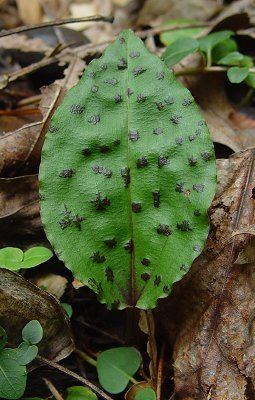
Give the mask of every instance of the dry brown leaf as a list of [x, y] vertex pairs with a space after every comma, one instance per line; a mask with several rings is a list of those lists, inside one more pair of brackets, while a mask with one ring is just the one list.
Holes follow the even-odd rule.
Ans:
[[48, 274], [43, 274], [38, 277], [37, 277], [32, 281], [40, 288], [45, 288], [46, 291], [52, 295], [59, 299], [62, 297], [65, 292], [68, 282], [68, 280], [64, 277], [56, 274], [50, 273], [46, 273]]
[[15, 49], [19, 50], [23, 52], [37, 52], [46, 53], [46, 52], [51, 50], [52, 52], [52, 48], [47, 45], [42, 39], [38, 38], [29, 39], [26, 35], [22, 34], [16, 34], [6, 37], [0, 38], [0, 48], [3, 49]]
[[48, 129], [52, 115], [61, 102], [67, 90], [76, 84], [85, 66], [84, 61], [75, 56], [71, 56], [64, 60], [69, 62], [69, 64], [65, 71], [65, 77], [49, 86], [42, 88], [42, 98], [40, 106], [43, 116], [41, 121], [26, 125], [15, 131], [6, 134], [0, 138], [0, 176], [14, 176], [20, 173], [21, 169], [23, 174], [25, 170], [39, 164], [41, 150], [45, 135]]
[[255, 134], [254, 136], [255, 119], [249, 118], [245, 116], [235, 108], [231, 104], [227, 97], [225, 90], [225, 75], [213, 73], [215, 74], [207, 74], [203, 76], [187, 77], [182, 77], [182, 83], [189, 88], [198, 103], [207, 123], [212, 136], [213, 141], [227, 146], [235, 152], [251, 147], [255, 145]]
[[189, 19], [197, 19], [202, 21], [206, 21], [217, 13], [222, 7], [223, 2], [215, 0], [207, 0], [206, 2], [203, 0], [186, 0], [184, 4], [182, 1], [174, 0], [147, 0], [139, 14], [138, 23], [139, 25], [150, 26], [156, 26], [162, 23], [172, 19], [186, 18]]
[[[247, 385], [251, 388], [255, 383], [255, 345], [254, 341], [255, 323], [254, 317], [255, 301], [255, 263], [237, 264], [237, 260], [239, 253], [252, 243], [254, 248], [254, 238], [249, 233], [231, 237], [235, 230], [245, 231], [254, 224], [254, 205], [253, 193], [255, 178], [255, 150], [251, 149], [236, 154], [224, 161], [224, 176], [227, 163], [229, 176], [220, 187], [211, 207], [210, 214], [212, 227], [205, 250], [195, 261], [190, 271], [182, 281], [175, 286], [172, 297], [167, 301], [161, 303], [162, 323], [169, 334], [173, 334], [174, 346], [174, 372], [175, 390], [179, 400], [205, 400], [210, 392], [210, 400], [246, 400]], [[171, 322], [166, 326], [165, 314], [171, 315]], [[221, 169], [217, 178], [221, 181]]]
[[31, 241], [29, 246], [40, 238], [44, 236], [39, 213], [38, 194], [38, 179], [37, 175], [29, 175], [15, 178], [5, 179], [0, 179], [0, 247], [4, 247], [10, 245], [19, 247], [26, 237], [30, 237]]
[[149, 365], [150, 375], [153, 382], [156, 383], [157, 375], [157, 346], [155, 338], [155, 326], [153, 314], [151, 310], [141, 310], [140, 312], [139, 327], [143, 333], [144, 332], [148, 337], [147, 348], [147, 352], [151, 360]]
[[42, 340], [39, 345], [39, 354], [49, 359], [58, 361], [68, 356], [74, 350], [74, 345], [67, 316], [59, 302], [52, 296], [23, 278], [19, 275], [5, 269], [0, 269], [0, 323], [8, 333], [8, 338], [9, 342], [16, 345], [21, 342], [21, 333], [22, 329], [26, 323], [33, 319], [39, 320], [43, 328], [44, 335]]

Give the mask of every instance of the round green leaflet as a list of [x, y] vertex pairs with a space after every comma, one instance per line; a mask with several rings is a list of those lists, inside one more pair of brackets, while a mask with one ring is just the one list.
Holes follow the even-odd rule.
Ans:
[[98, 293], [99, 299], [110, 307], [122, 308], [134, 305], [144, 309], [154, 307], [158, 298], [165, 297], [170, 293], [173, 283], [181, 279], [202, 250], [209, 228], [207, 211], [215, 191], [216, 175], [213, 147], [207, 127], [189, 91], [181, 86], [162, 60], [148, 51], [141, 40], [129, 30], [121, 33], [99, 59], [92, 61], [80, 81], [67, 95], [53, 117], [43, 149], [40, 170], [41, 215], [47, 236], [58, 256], [72, 271], [76, 277]]

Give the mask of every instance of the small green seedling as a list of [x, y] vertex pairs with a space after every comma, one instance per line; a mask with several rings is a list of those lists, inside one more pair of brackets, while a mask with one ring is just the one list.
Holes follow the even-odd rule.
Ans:
[[13, 247], [7, 247], [0, 249], [0, 268], [4, 268], [9, 269], [14, 271], [18, 271], [20, 269], [25, 269], [29, 268], [34, 267], [45, 262], [50, 259], [53, 255], [52, 251], [45, 247], [37, 246], [39, 247], [34, 247], [24, 252], [21, 249]]
[[155, 307], [157, 299], [168, 296], [174, 283], [182, 278], [188, 271], [193, 261], [202, 251], [209, 228], [207, 210], [215, 193], [216, 181], [216, 171], [213, 145], [206, 125], [190, 92], [178, 83], [173, 73], [162, 60], [148, 51], [141, 40], [130, 29], [119, 34], [114, 43], [108, 46], [101, 58], [92, 61], [78, 84], [68, 92], [63, 102], [54, 115], [43, 147], [39, 178], [40, 182], [41, 216], [47, 236], [58, 256], [77, 278], [96, 292], [100, 301], [107, 304], [108, 308], [120, 308], [135, 306], [144, 309]]
[[23, 342], [16, 348], [6, 348], [5, 346], [7, 342], [7, 335], [4, 329], [0, 326], [0, 397], [3, 399], [13, 399], [11, 400], [19, 399], [24, 393], [26, 385], [27, 375], [26, 365], [33, 361], [37, 355], [38, 351], [38, 347], [36, 346], [41, 340], [43, 335], [43, 331], [40, 323], [36, 320], [32, 320], [22, 329], [22, 336]]
[[105, 351], [100, 354], [97, 360], [97, 369], [99, 381], [103, 388], [110, 393], [115, 394], [120, 393], [124, 391], [130, 381], [137, 383], [133, 378], [133, 376], [137, 371], [142, 361], [140, 353], [136, 349], [132, 347], [120, 347], [118, 348], [113, 348]]
[[74, 386], [67, 389], [67, 398], [66, 396], [65, 400], [97, 400], [98, 398], [95, 393], [94, 393], [88, 388], [81, 386]]

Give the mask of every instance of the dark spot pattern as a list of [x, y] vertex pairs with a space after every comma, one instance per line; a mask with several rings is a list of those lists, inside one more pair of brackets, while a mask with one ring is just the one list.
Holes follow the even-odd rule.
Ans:
[[92, 116], [87, 119], [87, 121], [93, 125], [95, 125], [100, 122], [100, 116], [98, 115], [94, 115]]
[[90, 258], [91, 258], [93, 262], [100, 263], [102, 263], [106, 261], [106, 257], [105, 256], [100, 254], [99, 251], [97, 251], [93, 253]]
[[180, 122], [181, 116], [179, 115], [173, 115], [170, 119], [172, 123], [177, 124], [181, 123]]
[[170, 290], [169, 286], [165, 285], [163, 287], [163, 292], [167, 294], [171, 291]]
[[201, 214], [200, 210], [196, 209], [195, 211], [194, 209], [194, 216], [201, 216]]
[[203, 184], [194, 184], [193, 186], [193, 190], [200, 193], [204, 191], [204, 189], [205, 185]]
[[142, 208], [141, 203], [139, 202], [132, 202], [131, 208], [132, 206], [132, 210], [134, 213], [138, 213], [141, 212]]
[[100, 166], [96, 164], [92, 166], [92, 169], [94, 173], [99, 174], [103, 174], [105, 177], [110, 178], [112, 175], [112, 171], [106, 167], [104, 167]]
[[101, 197], [100, 191], [98, 194], [97, 192], [95, 199], [93, 200], [91, 200], [91, 204], [93, 204], [95, 206], [96, 210], [101, 211], [105, 211], [108, 206], [110, 206], [110, 200], [106, 197]]
[[91, 87], [91, 92], [94, 93], [98, 92], [98, 88], [99, 90], [98, 86], [94, 85]]
[[190, 142], [195, 140], [196, 139], [196, 135], [195, 134], [191, 134], [190, 136], [189, 134], [189, 140]]
[[164, 104], [161, 102], [156, 102], [156, 106], [159, 111], [163, 110], [164, 108]]
[[129, 186], [130, 182], [130, 169], [127, 167], [125, 167], [121, 169], [121, 175], [124, 180], [124, 185], [126, 189]]
[[150, 264], [150, 260], [148, 258], [144, 258], [141, 260], [141, 264], [145, 266], [148, 266]]
[[133, 90], [130, 88], [128, 88], [127, 91], [127, 96], [129, 97], [133, 94]]
[[105, 271], [105, 274], [108, 282], [114, 282], [114, 274], [111, 268], [109, 267], [107, 267]]
[[132, 53], [131, 51], [129, 55], [130, 57], [130, 58], [134, 59], [139, 57], [140, 56], [140, 52], [136, 51], [132, 51]]
[[124, 244], [124, 248], [128, 253], [132, 253], [133, 251], [133, 247], [134, 247], [132, 239], [131, 239], [126, 243]]
[[169, 162], [169, 160], [167, 156], [159, 156], [158, 159], [158, 167], [160, 168], [168, 164]]
[[114, 86], [115, 86], [120, 82], [115, 78], [108, 78], [110, 79], [106, 79], [104, 82], [104, 83]]
[[174, 104], [174, 98], [171, 96], [169, 96], [164, 100], [166, 105], [170, 105]]
[[160, 127], [156, 127], [158, 128], [154, 128], [153, 133], [153, 134], [158, 135], [162, 134], [163, 133], [163, 129]]
[[184, 98], [182, 102], [182, 105], [185, 106], [189, 106], [192, 102], [193, 100], [189, 98]]
[[148, 273], [144, 273], [142, 274], [141, 275], [141, 279], [146, 282], [150, 279], [150, 274]]
[[105, 245], [109, 248], [115, 248], [117, 244], [117, 242], [115, 238], [110, 238], [112, 239], [105, 239], [104, 241]]
[[159, 190], [155, 191], [153, 193], [153, 199], [154, 207], [157, 208], [159, 207], [160, 201], [160, 194]]
[[127, 63], [125, 59], [123, 58], [121, 58], [118, 62], [117, 66], [119, 70], [123, 70], [127, 68]]
[[211, 154], [209, 152], [205, 151], [201, 153], [201, 156], [204, 161], [209, 161], [211, 158]]
[[100, 152], [103, 154], [107, 153], [111, 150], [109, 146], [105, 145], [101, 145], [100, 147], [99, 145]]
[[140, 103], [142, 103], [146, 101], [147, 97], [145, 94], [141, 93], [139, 94], [138, 94], [137, 98], [137, 102]]
[[159, 226], [157, 228], [157, 233], [161, 235], [168, 236], [169, 236], [173, 233], [172, 232], [170, 228], [169, 225], [163, 224], [159, 224]]
[[183, 193], [184, 191], [184, 183], [182, 182], [178, 183], [177, 182], [175, 189], [175, 191], [179, 193]]
[[88, 71], [88, 76], [91, 80], [92, 79], [95, 77], [95, 72], [94, 71], [90, 71], [89, 73]]
[[85, 156], [90, 156], [91, 154], [91, 150], [89, 148], [85, 148], [82, 150], [82, 154]]
[[180, 268], [180, 270], [186, 273], [186, 271], [187, 273], [190, 267], [188, 265], [182, 264]]
[[190, 166], [195, 166], [197, 163], [197, 159], [193, 156], [189, 158], [188, 162]]
[[133, 72], [133, 74], [135, 77], [140, 75], [144, 73], [146, 70], [145, 68], [139, 66], [139, 67], [134, 68], [132, 72]]
[[177, 137], [175, 140], [176, 144], [178, 145], [182, 145], [183, 143], [183, 138], [181, 137]]
[[195, 252], [199, 252], [200, 254], [201, 250], [202, 250], [200, 245], [195, 245], [193, 248], [193, 249]]
[[50, 125], [49, 130], [50, 133], [54, 133], [58, 131], [60, 129], [56, 126], [52, 125]]
[[161, 282], [161, 277], [157, 275], [156, 274], [154, 281], [154, 286], [158, 287]]
[[129, 139], [133, 142], [137, 141], [138, 140], [140, 136], [138, 131], [130, 131], [129, 134]]
[[181, 231], [190, 231], [193, 229], [190, 226], [190, 222], [188, 220], [184, 220], [180, 223], [177, 223], [177, 228]]
[[59, 174], [59, 177], [66, 178], [70, 178], [75, 174], [75, 170], [71, 169], [64, 169], [66, 170], [62, 170]]
[[124, 37], [120, 37], [119, 40], [120, 44], [124, 44], [126, 42]]
[[115, 147], [116, 146], [120, 145], [121, 141], [120, 143], [120, 139], [115, 139], [114, 142]]
[[137, 162], [137, 168], [143, 168], [147, 166], [148, 166], [148, 159], [146, 157], [142, 157], [138, 159]]
[[122, 99], [122, 98], [120, 94], [117, 94], [117, 96], [116, 94], [114, 98], [115, 102], [116, 103], [120, 103]]
[[107, 64], [105, 63], [103, 63], [100, 67], [102, 71], [108, 70], [107, 69]]
[[84, 111], [84, 107], [82, 105], [78, 104], [73, 104], [72, 106], [71, 104], [70, 111], [71, 113], [76, 114], [80, 114]]
[[64, 211], [62, 212], [63, 216], [63, 219], [59, 221], [59, 224], [62, 230], [66, 228], [71, 226], [75, 226], [79, 230], [81, 230], [81, 222], [85, 220], [85, 217], [81, 216], [80, 216], [77, 214], [71, 214], [73, 213], [69, 210], [68, 210], [66, 205], [64, 205]]
[[157, 73], [157, 79], [159, 80], [163, 80], [165, 76], [165, 73], [162, 71], [161, 71]]

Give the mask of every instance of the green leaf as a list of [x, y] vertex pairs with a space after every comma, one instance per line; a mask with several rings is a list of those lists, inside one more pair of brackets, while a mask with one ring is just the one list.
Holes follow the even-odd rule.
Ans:
[[210, 51], [219, 43], [231, 37], [232, 34], [233, 36], [233, 32], [231, 31], [226, 30], [224, 31], [214, 32], [207, 35], [199, 39], [199, 42], [200, 50], [206, 53], [209, 51]]
[[181, 86], [164, 62], [148, 51], [141, 40], [129, 30], [121, 33], [113, 44], [109, 45], [102, 57], [92, 61], [77, 86], [71, 89], [54, 115], [43, 147], [40, 173], [41, 215], [47, 236], [58, 255], [72, 271], [75, 277], [98, 293], [99, 300], [108, 306], [122, 308], [132, 305], [142, 308], [154, 307], [158, 298], [165, 297], [170, 293], [173, 283], [181, 279], [203, 248], [209, 227], [207, 211], [215, 192], [216, 174], [213, 145], [206, 125], [189, 91]]
[[134, 400], [156, 400], [156, 396], [155, 391], [151, 388], [147, 387], [140, 389], [137, 393]]
[[245, 67], [239, 68], [241, 67], [232, 67], [227, 71], [227, 75], [231, 83], [241, 83], [247, 77], [249, 73], [249, 69]]
[[249, 73], [245, 80], [245, 83], [252, 88], [255, 89], [255, 73]]
[[39, 246], [31, 248], [25, 252], [24, 251], [24, 256], [21, 268], [30, 268], [36, 266], [45, 262], [50, 259], [53, 255], [52, 251], [47, 248]]
[[215, 63], [217, 63], [220, 59], [224, 57], [228, 54], [232, 52], [234, 52], [238, 50], [238, 48], [237, 44], [235, 40], [231, 38], [229, 38], [221, 42], [214, 47], [212, 51], [212, 61]]
[[254, 64], [253, 63], [253, 59], [249, 56], [247, 56], [245, 55], [242, 60], [241, 62], [241, 66], [249, 68], [252, 68]]
[[26, 372], [26, 368], [18, 363], [11, 355], [9, 349], [3, 349], [0, 353], [0, 397], [4, 399], [19, 399], [23, 394], [25, 390], [27, 376]]
[[73, 310], [71, 305], [67, 303], [61, 303], [62, 306], [65, 310], [69, 318], [71, 318], [72, 314], [73, 314]]
[[21, 365], [26, 365], [32, 361], [34, 360], [38, 353], [38, 347], [34, 345], [30, 345], [30, 344], [26, 342], [22, 342], [16, 350], [15, 348], [16, 352], [17, 362]]
[[94, 393], [88, 388], [81, 386], [74, 386], [67, 389], [67, 395], [66, 400], [96, 400], [98, 399], [95, 393]]
[[1, 325], [0, 327], [0, 350], [2, 350], [5, 346], [7, 342], [7, 334], [5, 330]]
[[197, 24], [201, 24], [201, 22], [196, 20], [184, 19], [175, 19], [177, 20], [172, 20], [168, 22], [168, 23], [164, 25], [174, 26], [178, 26], [179, 28], [164, 32], [160, 34], [160, 41], [166, 46], [170, 45], [171, 44], [178, 39], [189, 37], [189, 38], [193, 38], [203, 31], [206, 28], [201, 26], [195, 27], [196, 26], [189, 28], [181, 28], [183, 27], [189, 25], [187, 24], [193, 25]]
[[245, 56], [237, 51], [230, 53], [218, 61], [218, 64], [227, 65], [234, 65], [232, 66], [240, 65], [240, 64], [244, 57]]
[[21, 249], [12, 247], [7, 247], [0, 250], [0, 267], [9, 269], [14, 270], [18, 270], [22, 268], [28, 268], [36, 266], [46, 261], [52, 257], [53, 253], [48, 248], [40, 247], [35, 247], [28, 250], [24, 253]]
[[23, 340], [31, 344], [36, 344], [40, 342], [43, 336], [43, 330], [41, 325], [39, 321], [35, 320], [32, 320], [26, 324], [22, 331], [22, 336]]
[[0, 267], [2, 268], [6, 268], [14, 270], [20, 269], [20, 266], [22, 262], [23, 258], [23, 252], [21, 249], [13, 247], [6, 247], [1, 249], [0, 250]]
[[197, 40], [190, 38], [186, 38], [182, 39], [177, 40], [169, 46], [167, 48], [164, 53], [163, 52], [162, 58], [166, 63], [169, 67], [171, 67], [177, 63], [185, 57], [190, 54], [197, 50], [199, 45]]
[[141, 363], [141, 355], [135, 348], [131, 347], [120, 347], [104, 351], [99, 356], [97, 360], [97, 370], [100, 383], [105, 390], [113, 394], [121, 393], [126, 387], [131, 377], [135, 374], [139, 367]]

